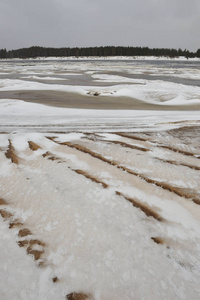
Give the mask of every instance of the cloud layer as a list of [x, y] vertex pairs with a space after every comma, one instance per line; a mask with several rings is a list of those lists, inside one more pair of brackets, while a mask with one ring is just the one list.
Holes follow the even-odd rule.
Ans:
[[24, 47], [28, 47], [33, 45], [59, 47], [69, 47], [104, 46], [108, 45], [139, 46], [174, 48], [180, 48], [195, 51], [200, 47], [199, 40], [200, 42], [200, 0], [194, 0], [108, 0], [17, 0], [1, 0], [0, 8], [0, 48], [14, 49]]

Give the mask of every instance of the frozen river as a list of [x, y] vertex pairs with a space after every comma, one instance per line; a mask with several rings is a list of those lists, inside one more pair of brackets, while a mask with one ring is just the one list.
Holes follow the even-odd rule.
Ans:
[[[12, 125], [30, 126], [44, 123], [45, 126], [51, 125], [60, 127], [64, 125], [65, 129], [75, 121], [77, 127], [80, 122], [80, 127], [84, 128], [83, 124], [105, 124], [109, 124], [111, 119], [119, 127], [123, 123], [123, 130], [127, 125], [127, 129], [141, 122], [137, 119], [142, 117], [142, 122], [149, 126], [149, 114], [153, 120], [165, 118], [169, 121], [174, 121], [174, 116], [179, 122], [181, 118], [194, 119], [198, 118], [198, 113], [200, 109], [200, 61], [174, 60], [167, 60], [110, 59], [71, 59], [33, 60], [22, 60], [0, 61], [0, 67], [0, 104], [2, 116], [0, 121], [2, 126], [6, 125], [5, 119], [8, 118], [7, 126]], [[37, 104], [46, 104], [54, 107], [54, 109], [41, 107], [35, 117], [34, 112], [38, 108], [29, 102]], [[9, 109], [13, 112], [7, 116]], [[23, 100], [30, 103], [19, 102]], [[62, 110], [57, 108], [67, 108]], [[41, 112], [43, 117], [39, 117]]]

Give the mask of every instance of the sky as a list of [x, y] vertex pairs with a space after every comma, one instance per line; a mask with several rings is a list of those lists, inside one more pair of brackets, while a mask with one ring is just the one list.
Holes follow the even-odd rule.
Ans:
[[196, 52], [200, 47], [200, 0], [33, 0], [0, 0], [0, 49], [5, 48], [8, 50], [33, 46], [56, 47], [82, 47], [105, 46], [125, 46], [157, 48], [177, 48], [185, 49]]

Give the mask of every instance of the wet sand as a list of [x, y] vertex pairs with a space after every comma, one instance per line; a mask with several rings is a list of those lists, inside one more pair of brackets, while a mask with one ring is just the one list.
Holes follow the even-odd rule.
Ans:
[[58, 91], [52, 91], [44, 90], [46, 91], [38, 90], [24, 90], [19, 91], [5, 91], [0, 93], [0, 99], [14, 99], [41, 104], [58, 107], [68, 108], [93, 109], [116, 109], [125, 110], [129, 109], [136, 110], [183, 110], [200, 110], [200, 105], [183, 105], [179, 106], [171, 105], [163, 105], [149, 104], [140, 100], [128, 97], [119, 97], [86, 95], [82, 95], [75, 93], [64, 92]]

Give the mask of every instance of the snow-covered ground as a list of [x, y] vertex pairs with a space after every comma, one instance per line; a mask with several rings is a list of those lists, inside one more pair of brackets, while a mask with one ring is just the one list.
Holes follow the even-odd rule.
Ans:
[[[13, 299], [19, 300], [30, 299], [51, 300], [58, 299], [93, 299], [97, 300], [124, 299], [199, 299], [200, 263], [200, 193], [199, 189], [200, 175], [200, 123], [199, 102], [200, 88], [196, 80], [200, 76], [199, 65], [170, 65], [164, 66], [141, 63], [136, 65], [120, 61], [116, 63], [92, 62], [62, 62], [56, 61], [41, 63], [28, 60], [21, 62], [2, 62], [0, 71], [0, 251], [0, 299], [6, 300]], [[115, 110], [115, 103], [112, 110], [96, 109], [80, 109], [55, 107], [16, 99], [1, 96], [5, 92], [9, 93], [27, 91], [34, 91], [48, 91], [72, 93], [78, 97], [84, 96], [98, 102], [100, 98], [105, 96], [121, 101], [126, 97], [150, 104], [158, 103], [159, 109]], [[151, 77], [160, 75], [160, 79], [142, 78], [149, 68]], [[175, 69], [181, 72], [184, 76], [175, 75]], [[173, 78], [179, 78], [180, 82], [173, 82]], [[101, 95], [95, 96], [96, 91]], [[170, 105], [170, 110], [165, 109]], [[128, 77], [131, 73], [134, 77]]]

